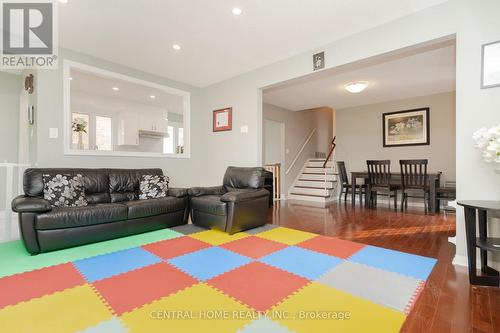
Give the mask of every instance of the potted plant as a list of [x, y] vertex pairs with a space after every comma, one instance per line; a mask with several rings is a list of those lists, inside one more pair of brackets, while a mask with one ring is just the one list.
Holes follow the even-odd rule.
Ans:
[[83, 133], [87, 133], [87, 122], [82, 118], [75, 118], [72, 123], [72, 131], [78, 134], [78, 138], [77, 149], [82, 150], [84, 149], [83, 140]]

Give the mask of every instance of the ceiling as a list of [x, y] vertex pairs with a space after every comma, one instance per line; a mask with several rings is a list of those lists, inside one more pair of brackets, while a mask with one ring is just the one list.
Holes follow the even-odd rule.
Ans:
[[[183, 114], [183, 97], [167, 93], [161, 90], [146, 86], [113, 78], [100, 76], [93, 73], [80, 70], [72, 69], [70, 74], [72, 79], [70, 82], [72, 91], [78, 91], [93, 95], [137, 103], [150, 106], [158, 107], [174, 113]], [[113, 87], [118, 87], [118, 91], [113, 90]], [[156, 97], [153, 100], [150, 96], [152, 95]]]
[[[83, 0], [70, 0], [67, 4], [59, 5], [59, 40], [62, 47], [193, 85], [203, 87], [238, 75], [260, 67], [321, 46], [341, 38], [388, 22], [448, 0], [230, 0]], [[240, 7], [244, 12], [239, 16], [234, 16], [231, 12], [232, 7]], [[179, 52], [172, 49], [173, 44], [180, 44], [183, 48]]]
[[[338, 109], [433, 94], [455, 90], [455, 47], [454, 43], [447, 42], [444, 47], [424, 51], [382, 62], [376, 60], [367, 62], [355, 69], [344, 71], [325, 71], [301, 80], [265, 90], [263, 94], [264, 102], [285, 108], [294, 111], [309, 109], [324, 106], [329, 106]], [[357, 81], [366, 81], [369, 85], [363, 92], [355, 94], [345, 91], [345, 85]]]

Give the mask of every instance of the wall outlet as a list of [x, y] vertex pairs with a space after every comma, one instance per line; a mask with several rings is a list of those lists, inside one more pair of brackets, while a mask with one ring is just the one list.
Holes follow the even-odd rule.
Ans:
[[59, 135], [58, 134], [58, 128], [49, 128], [49, 138], [52, 139], [57, 139]]

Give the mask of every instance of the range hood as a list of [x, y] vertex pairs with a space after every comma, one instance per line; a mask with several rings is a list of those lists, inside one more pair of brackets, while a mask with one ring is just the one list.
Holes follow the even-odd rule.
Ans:
[[153, 131], [145, 130], [139, 130], [139, 137], [142, 137], [156, 139], [161, 139], [169, 137], [169, 134], [166, 132]]

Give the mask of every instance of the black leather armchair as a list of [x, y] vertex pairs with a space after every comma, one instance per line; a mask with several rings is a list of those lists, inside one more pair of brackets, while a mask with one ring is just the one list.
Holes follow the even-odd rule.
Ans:
[[228, 167], [224, 177], [222, 186], [208, 187], [196, 187], [189, 189], [191, 217], [193, 224], [203, 227], [223, 231], [232, 234], [266, 224], [269, 195], [269, 191], [263, 188], [264, 182], [264, 169], [259, 167], [250, 168], [236, 167]]

